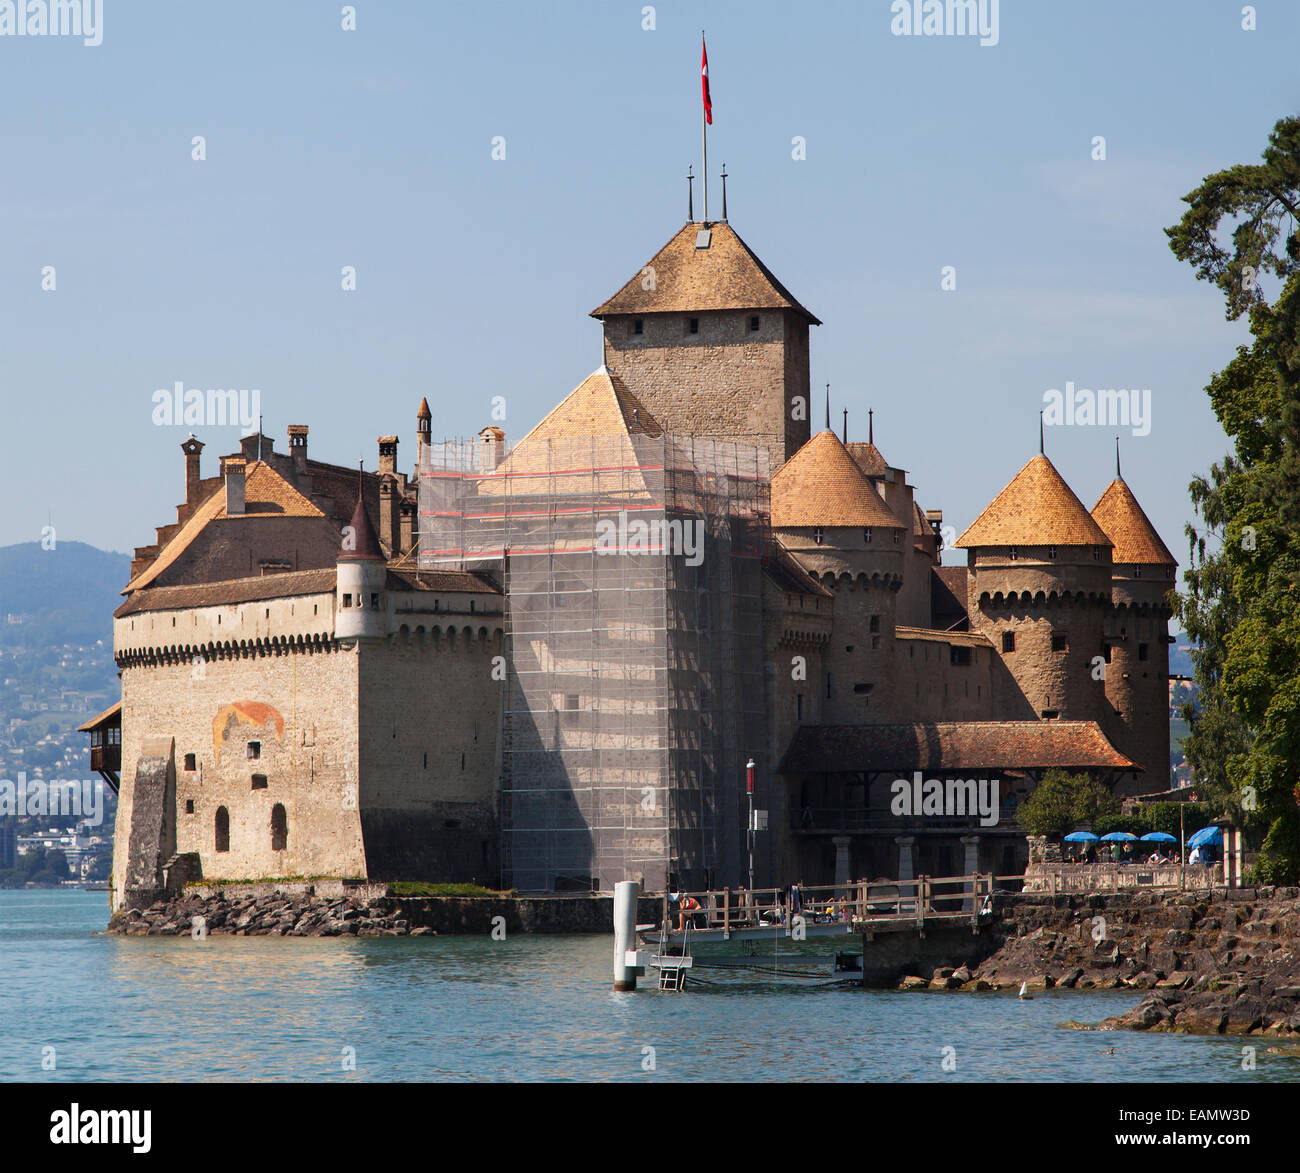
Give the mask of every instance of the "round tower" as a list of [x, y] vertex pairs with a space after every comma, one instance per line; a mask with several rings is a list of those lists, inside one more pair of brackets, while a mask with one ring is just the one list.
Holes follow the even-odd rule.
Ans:
[[387, 564], [360, 495], [350, 523], [345, 529], [337, 561], [335, 625], [335, 638], [342, 640], [383, 637], [388, 634], [386, 581]]
[[1168, 593], [1174, 589], [1177, 564], [1120, 474], [1117, 454], [1116, 476], [1091, 511], [1093, 517], [1113, 542], [1112, 605], [1108, 613], [1105, 634], [1110, 653], [1104, 685], [1109, 709], [1103, 727], [1118, 750], [1144, 768], [1144, 775], [1124, 781], [1125, 791], [1150, 793], [1168, 788], [1170, 774], [1168, 622], [1172, 614]]
[[1111, 601], [1111, 542], [1045, 455], [1041, 453], [1025, 465], [955, 543], [968, 551], [968, 610], [972, 630], [986, 634], [1003, 664], [995, 685], [995, 717], [1002, 719], [1054, 719], [1103, 721], [1106, 713], [1104, 628]]
[[825, 723], [863, 723], [889, 720], [895, 693], [887, 686], [892, 678], [898, 591], [902, 585], [907, 540], [903, 523], [889, 508], [837, 436], [828, 429], [814, 436], [774, 475], [770, 484], [773, 535], [810, 573], [835, 594], [833, 634], [823, 656], [824, 679], [809, 682], [803, 719]]

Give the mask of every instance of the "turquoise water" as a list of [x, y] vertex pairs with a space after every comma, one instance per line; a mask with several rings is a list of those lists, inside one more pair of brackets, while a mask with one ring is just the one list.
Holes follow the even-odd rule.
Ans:
[[[1135, 993], [1051, 992], [1022, 1003], [1012, 994], [910, 994], [845, 987], [792, 988], [744, 978], [681, 994], [611, 992], [612, 938], [597, 936], [486, 938], [126, 938], [98, 934], [107, 918], [106, 894], [71, 891], [0, 892], [0, 1080], [579, 1080], [1198, 1081], [1300, 1081], [1300, 1057], [1268, 1055], [1259, 1039], [1255, 1072], [1241, 1070], [1242, 1040], [1062, 1030], [1063, 1021], [1095, 1022], [1135, 1005]], [[41, 1069], [46, 1047], [55, 1047], [55, 1070]], [[355, 1069], [345, 1069], [348, 1047], [355, 1053]], [[944, 1071], [945, 1047], [956, 1068]]]

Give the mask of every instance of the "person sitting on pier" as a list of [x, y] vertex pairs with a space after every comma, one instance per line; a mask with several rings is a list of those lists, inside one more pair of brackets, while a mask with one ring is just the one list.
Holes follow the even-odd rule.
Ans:
[[677, 900], [679, 912], [679, 931], [684, 931], [687, 926], [687, 916], [701, 910], [701, 904], [692, 896], [684, 892], [678, 894]]

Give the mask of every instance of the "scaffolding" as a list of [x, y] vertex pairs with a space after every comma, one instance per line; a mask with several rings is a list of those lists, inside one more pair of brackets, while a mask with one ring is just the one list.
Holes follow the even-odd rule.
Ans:
[[695, 438], [625, 434], [523, 440], [511, 453], [490, 441], [455, 441], [423, 447], [420, 466], [420, 566], [497, 570], [506, 592], [506, 672], [502, 737], [502, 882], [524, 891], [611, 889], [618, 880], [635, 879], [647, 890], [741, 882], [745, 756], [764, 743], [761, 560], [770, 545], [768, 459], [765, 448]]

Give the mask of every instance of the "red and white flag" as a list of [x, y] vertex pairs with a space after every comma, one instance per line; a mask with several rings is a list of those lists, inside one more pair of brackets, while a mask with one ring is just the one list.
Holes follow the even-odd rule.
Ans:
[[702, 38], [703, 49], [701, 70], [702, 94], [706, 124], [712, 124], [712, 106], [709, 81], [709, 73], [707, 57], [707, 47]]

